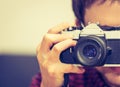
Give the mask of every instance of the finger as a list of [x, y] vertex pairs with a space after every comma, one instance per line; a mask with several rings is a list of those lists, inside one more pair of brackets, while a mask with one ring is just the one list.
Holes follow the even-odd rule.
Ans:
[[66, 49], [72, 46], [75, 46], [76, 45], [76, 41], [75, 41], [71, 39], [68, 39], [63, 41], [59, 43], [58, 43], [55, 45], [53, 47], [51, 51], [53, 53], [55, 54], [53, 55], [60, 56], [60, 53]]
[[47, 32], [53, 34], [59, 33], [63, 30], [71, 26], [75, 26], [75, 22], [69, 23], [66, 22], [62, 23], [52, 28]]
[[72, 39], [74, 37], [72, 35], [60, 34], [46, 34], [46, 35], [43, 39], [42, 43], [41, 44], [41, 50], [46, 51], [44, 52], [48, 52], [53, 45], [60, 42], [65, 40], [68, 39]]
[[[66, 73], [78, 73], [78, 74], [81, 73], [81, 74], [85, 72], [85, 69], [83, 67], [80, 67], [79, 68], [71, 64], [66, 64], [66, 66], [67, 68], [65, 69]], [[68, 66], [68, 67], [67, 66]]]
[[60, 71], [59, 70], [60, 70], [62, 71], [60, 72], [66, 73], [81, 73], [81, 74], [85, 72], [85, 69], [82, 67], [77, 67], [71, 64], [69, 64], [61, 63], [60, 67], [57, 68], [58, 70], [59, 73]]

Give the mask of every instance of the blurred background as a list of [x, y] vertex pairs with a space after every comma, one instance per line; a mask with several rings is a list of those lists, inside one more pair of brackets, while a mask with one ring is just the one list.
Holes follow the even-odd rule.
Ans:
[[38, 64], [36, 58], [36, 47], [40, 42], [43, 36], [47, 31], [47, 30], [56, 25], [62, 23], [60, 22], [68, 21], [66, 22], [73, 21], [74, 19], [74, 17], [71, 6], [71, 0], [0, 0], [0, 87], [29, 87], [29, 85], [33, 76], [39, 72], [39, 69]]

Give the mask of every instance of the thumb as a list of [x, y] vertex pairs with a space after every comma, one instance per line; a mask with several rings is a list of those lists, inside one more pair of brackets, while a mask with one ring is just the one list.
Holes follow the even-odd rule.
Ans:
[[81, 74], [79, 73], [83, 74], [85, 71], [86, 70], [82, 67], [79, 67], [72, 64], [62, 64], [64, 68], [63, 67], [63, 72], [66, 73], [76, 73]]

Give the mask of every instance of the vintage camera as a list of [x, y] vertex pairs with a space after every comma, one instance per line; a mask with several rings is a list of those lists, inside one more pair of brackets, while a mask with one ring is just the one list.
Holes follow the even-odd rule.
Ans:
[[62, 34], [70, 34], [74, 36], [74, 40], [78, 41], [77, 42], [76, 46], [72, 47], [69, 48], [63, 51], [60, 55], [60, 61], [64, 63], [73, 64], [79, 64], [85, 66], [95, 66], [112, 65], [120, 64], [120, 30], [104, 31], [104, 29], [100, 29], [102, 28], [96, 24], [89, 24], [89, 25], [85, 27], [81, 30], [80, 29], [76, 27], [67, 29], [67, 30], [62, 31]]

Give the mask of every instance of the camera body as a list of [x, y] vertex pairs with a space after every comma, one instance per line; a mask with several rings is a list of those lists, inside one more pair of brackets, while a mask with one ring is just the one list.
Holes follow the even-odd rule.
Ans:
[[104, 31], [96, 24], [89, 24], [89, 25], [85, 27], [81, 30], [80, 31], [77, 27], [76, 29], [70, 28], [64, 31], [62, 31], [62, 34], [69, 34], [73, 35], [74, 38], [73, 39], [77, 41], [77, 42], [76, 46], [72, 47], [69, 48], [63, 51], [60, 55], [60, 61], [64, 63], [73, 64], [79, 64], [85, 66], [101, 66], [110, 64], [111, 65], [120, 64], [120, 52], [119, 54], [120, 48], [120, 30], [110, 31]]

